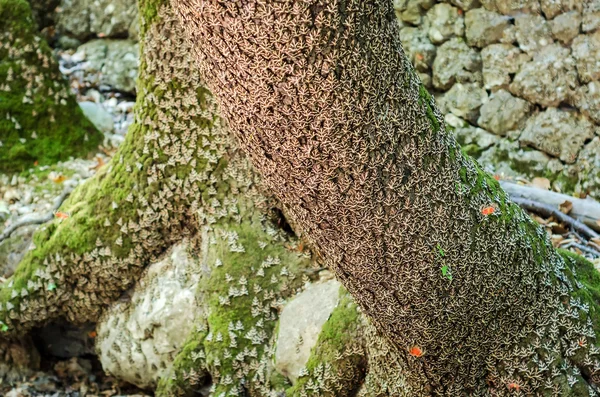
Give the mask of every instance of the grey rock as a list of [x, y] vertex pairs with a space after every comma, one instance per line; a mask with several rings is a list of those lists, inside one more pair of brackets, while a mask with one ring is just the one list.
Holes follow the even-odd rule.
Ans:
[[568, 43], [575, 38], [578, 34], [580, 29], [581, 23], [581, 14], [577, 11], [572, 11], [559, 15], [550, 22], [551, 30], [554, 37], [564, 43]]
[[0, 242], [0, 276], [7, 278], [13, 274], [24, 255], [27, 253], [27, 249], [30, 245], [33, 238], [33, 234], [39, 225], [29, 225], [17, 229], [12, 233], [10, 237]]
[[472, 83], [463, 84], [457, 83], [452, 86], [452, 88], [444, 94], [440, 101], [442, 106], [446, 112], [450, 112], [457, 116], [466, 120], [474, 124], [479, 116], [479, 108], [488, 101], [487, 91], [476, 84]]
[[465, 11], [478, 7], [480, 4], [479, 0], [449, 0], [450, 3], [460, 8]]
[[600, 30], [593, 33], [578, 36], [573, 40], [572, 47], [572, 52], [573, 56], [576, 60], [577, 70], [580, 80], [585, 83], [595, 80], [600, 80]]
[[582, 21], [582, 31], [585, 33], [592, 32], [600, 28], [600, 0], [587, 0], [585, 4]]
[[116, 90], [134, 94], [138, 67], [138, 56], [139, 48], [138, 44], [133, 41], [127, 40], [94, 40], [85, 44], [78, 48], [78, 52], [85, 52], [87, 63], [86, 71], [88, 75], [85, 79], [89, 79], [93, 83], [109, 86]]
[[541, 10], [539, 0], [481, 0], [482, 6], [488, 10], [501, 13], [505, 15], [517, 15], [523, 13], [539, 14]]
[[523, 98], [531, 102], [535, 103], [548, 107], [553, 107], [557, 106], [562, 102], [567, 102], [578, 85], [578, 79], [574, 60], [570, 55], [570, 50], [557, 44], [552, 44], [542, 48], [534, 57], [533, 60], [524, 64], [514, 78], [513, 82], [510, 85], [510, 91], [515, 95]]
[[482, 68], [484, 88], [491, 89], [508, 85], [511, 79], [509, 75], [517, 73], [523, 64], [531, 60], [531, 56], [523, 52], [518, 48], [510, 44], [493, 44], [484, 48], [481, 52], [483, 70]]
[[596, 137], [582, 149], [579, 155], [577, 164], [572, 167], [576, 167], [577, 176], [579, 175], [583, 190], [590, 193], [596, 200], [600, 200], [600, 137]]
[[59, 48], [68, 50], [69, 49], [75, 49], [81, 45], [81, 41], [75, 38], [62, 35], [57, 41], [57, 45]]
[[405, 27], [400, 30], [400, 39], [407, 55], [412, 63], [418, 71], [425, 72], [429, 70], [434, 61], [436, 54], [436, 47], [431, 42], [425, 30], [412, 27]]
[[490, 99], [480, 108], [480, 116], [477, 122], [478, 125], [496, 134], [504, 136], [508, 131], [518, 129], [522, 127], [531, 109], [531, 105], [527, 101], [513, 96], [508, 92], [504, 90], [499, 90], [491, 95]]
[[503, 15], [481, 8], [468, 11], [465, 16], [466, 34], [467, 43], [471, 46], [475, 46], [481, 48], [493, 43], [499, 42], [503, 36], [503, 32], [510, 24], [510, 19]]
[[515, 26], [515, 25], [510, 24], [503, 32], [501, 40], [500, 38], [500, 43], [508, 44], [512, 44], [517, 42], [517, 36], [516, 34], [517, 30]]
[[394, 8], [401, 21], [405, 22], [412, 25], [420, 25], [423, 20], [422, 16], [426, 10], [432, 7], [435, 2], [432, 0], [394, 0]]
[[519, 47], [524, 51], [528, 53], [533, 54], [541, 48], [549, 44], [553, 43], [553, 40], [550, 27], [546, 21], [541, 15], [535, 14], [520, 14], [515, 17], [516, 37]]
[[500, 142], [501, 138], [483, 129], [472, 126], [465, 122], [461, 125], [450, 118], [454, 115], [447, 115], [445, 119], [447, 124], [456, 123], [460, 126], [454, 127], [453, 133], [457, 141], [461, 146], [476, 145], [479, 150], [485, 150]]
[[563, 0], [540, 0], [541, 9], [545, 16], [548, 20], [552, 19], [562, 13], [567, 13], [571, 11], [578, 11], [580, 14], [583, 9], [583, 1]]
[[275, 355], [275, 369], [295, 383], [309, 359], [311, 350], [315, 346], [323, 326], [339, 302], [339, 292], [341, 284], [335, 280], [331, 280], [324, 283], [313, 284], [286, 304], [280, 316]]
[[425, 87], [428, 89], [432, 87], [432, 80], [431, 76], [427, 73], [419, 72], [417, 72], [418, 75], [424, 87]]
[[472, 49], [460, 38], [455, 37], [442, 44], [438, 49], [436, 57], [432, 67], [433, 75], [433, 86], [438, 89], [445, 90], [449, 89], [455, 82], [465, 83], [469, 82], [482, 83], [481, 64], [481, 56], [476, 50]]
[[101, 105], [97, 103], [85, 101], [79, 103], [79, 105], [85, 115], [101, 132], [105, 133], [109, 133], [113, 132], [114, 128], [114, 122], [111, 114]]
[[510, 141], [502, 138], [498, 143], [482, 153], [479, 157], [478, 160], [486, 169], [497, 174], [513, 177], [530, 177], [543, 175], [546, 170], [551, 159], [548, 155], [540, 151], [529, 148], [522, 148], [517, 141]]
[[585, 115], [600, 125], [600, 82], [596, 81], [592, 81], [589, 83], [579, 88], [576, 93], [573, 101], [575, 106]]
[[429, 29], [428, 34], [431, 41], [436, 44], [440, 44], [452, 37], [457, 36], [459, 37], [463, 35], [464, 31], [464, 20], [459, 9], [445, 3], [438, 3], [429, 10], [426, 16], [429, 22]]
[[201, 270], [200, 261], [189, 254], [187, 239], [172, 248], [164, 259], [151, 264], [139, 280], [134, 290], [130, 292], [131, 298], [117, 301], [103, 314], [97, 325], [97, 340], [96, 351], [105, 371], [142, 388], [155, 387], [158, 379], [168, 373], [173, 363], [173, 359], [182, 347], [186, 339], [204, 315], [197, 293]]
[[519, 139], [522, 144], [534, 147], [562, 160], [567, 163], [571, 164], [575, 162], [579, 152], [583, 147], [586, 140], [592, 138], [594, 132], [592, 123], [584, 117], [574, 112], [560, 110], [556, 108], [548, 108], [547, 110], [539, 113], [527, 121], [525, 128]]
[[137, 5], [135, 0], [61, 0], [56, 17], [56, 26], [58, 34], [74, 37], [80, 40], [84, 41], [92, 37], [128, 37], [132, 24], [137, 25]]

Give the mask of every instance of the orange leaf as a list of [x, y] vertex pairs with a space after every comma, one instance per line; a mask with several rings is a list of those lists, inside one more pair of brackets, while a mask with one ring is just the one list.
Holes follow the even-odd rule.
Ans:
[[65, 181], [67, 179], [66, 176], [62, 175], [60, 175], [52, 179], [54, 183], [61, 183]]

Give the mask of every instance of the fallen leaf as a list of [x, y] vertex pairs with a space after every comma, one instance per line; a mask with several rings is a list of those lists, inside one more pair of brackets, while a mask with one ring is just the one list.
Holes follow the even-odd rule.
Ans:
[[38, 166], [39, 162], [37, 160], [35, 161], [34, 162], [34, 166]]
[[592, 238], [589, 240], [596, 244], [600, 245], [600, 238], [596, 237]]
[[97, 332], [95, 331], [90, 331], [89, 333], [88, 331], [88, 336], [91, 338], [96, 338], [97, 336]]
[[573, 203], [570, 201], [566, 200], [561, 204], [559, 206], [559, 210], [564, 213], [568, 215], [571, 211], [573, 207]]
[[67, 178], [63, 175], [61, 174], [51, 180], [56, 183], [61, 183], [65, 181]]
[[536, 177], [532, 179], [531, 184], [535, 187], [546, 190], [550, 190], [551, 186], [551, 185], [550, 181], [546, 178], [540, 177]]

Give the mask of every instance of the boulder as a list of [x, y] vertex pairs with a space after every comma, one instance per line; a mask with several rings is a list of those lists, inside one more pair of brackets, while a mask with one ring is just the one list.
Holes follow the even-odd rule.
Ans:
[[307, 363], [312, 349], [316, 344], [323, 326], [339, 302], [341, 284], [334, 279], [323, 283], [313, 284], [286, 304], [280, 316], [275, 355], [275, 367], [278, 372], [284, 375], [294, 383], [296, 382]]
[[169, 372], [175, 357], [203, 314], [197, 293], [198, 284], [201, 276], [201, 262], [190, 254], [187, 239], [173, 247], [163, 259], [150, 265], [139, 280], [134, 290], [128, 292], [108, 309], [98, 322], [96, 349], [104, 370], [119, 378], [143, 388], [154, 388], [159, 378]]
[[473, 83], [464, 84], [458, 83], [453, 85], [451, 89], [444, 94], [440, 101], [440, 106], [445, 112], [449, 112], [474, 124], [477, 120], [479, 116], [479, 108], [488, 101], [488, 96], [486, 90], [482, 88], [478, 85]]
[[467, 12], [465, 17], [466, 33], [466, 38], [467, 42], [470, 46], [474, 46], [482, 48], [490, 44], [498, 42], [502, 39], [504, 30], [510, 25], [510, 18], [495, 12], [489, 11], [483, 8], [477, 8]]
[[511, 79], [510, 75], [518, 72], [522, 64], [527, 62], [532, 59], [528, 54], [524, 53], [518, 48], [510, 44], [493, 44], [484, 48], [481, 53], [483, 69], [482, 70], [484, 87], [487, 89], [494, 89], [498, 87], [506, 86], [510, 83]]
[[432, 67], [433, 75], [433, 86], [438, 89], [443, 90], [449, 89], [455, 82], [464, 83], [472, 82], [477, 83], [482, 83], [481, 64], [481, 56], [477, 51], [471, 48], [460, 38], [455, 37], [445, 42], [438, 48], [436, 57]]
[[457, 141], [462, 146], [468, 149], [468, 154], [478, 156], [479, 152], [487, 149], [500, 142], [500, 138], [496, 135], [492, 134], [485, 130], [480, 128], [466, 124], [461, 127], [458, 127], [454, 129], [453, 133]]
[[138, 58], [139, 46], [136, 42], [129, 40], [93, 40], [79, 47], [76, 55], [81, 55], [85, 57], [86, 61], [86, 80], [94, 85], [106, 85], [111, 87], [116, 90], [131, 94], [135, 93], [135, 89], [138, 67]]
[[553, 36], [565, 44], [570, 42], [578, 35], [581, 24], [581, 14], [577, 11], [572, 11], [558, 15], [556, 18], [549, 22]]
[[578, 36], [573, 40], [572, 47], [572, 54], [576, 61], [577, 70], [580, 79], [583, 83], [587, 83], [593, 80], [600, 80], [600, 30], [593, 33]]
[[595, 137], [591, 142], [584, 146], [579, 155], [578, 162], [574, 167], [577, 167], [576, 171], [581, 183], [583, 190], [590, 193], [596, 200], [600, 200], [600, 137]]
[[435, 4], [435, 0], [394, 0], [393, 4], [396, 13], [401, 21], [413, 25], [420, 25], [423, 21], [422, 15], [430, 8]]
[[97, 103], [88, 101], [83, 101], [78, 103], [83, 112], [86, 117], [95, 125], [97, 129], [104, 133], [109, 133], [113, 132], [114, 128], [114, 122], [112, 117], [110, 113], [101, 105]]
[[429, 22], [429, 27], [428, 34], [431, 41], [435, 44], [440, 44], [452, 37], [461, 37], [464, 32], [464, 20], [462, 16], [462, 12], [457, 8], [445, 3], [438, 3], [429, 10], [426, 16]]
[[[450, 3], [456, 6], [465, 11], [467, 11], [473, 8], [475, 8], [479, 6], [479, 0], [449, 0]], [[448, 0], [444, 0], [442, 1], [446, 1]]]
[[499, 90], [491, 95], [489, 100], [480, 108], [480, 116], [477, 122], [478, 125], [498, 135], [505, 136], [508, 131], [519, 129], [522, 127], [531, 109], [531, 105], [527, 101], [513, 96], [507, 91], [503, 90]]
[[66, 35], [83, 41], [95, 37], [118, 38], [137, 38], [137, 25], [138, 13], [136, 0], [61, 0], [56, 17], [56, 28], [59, 35]]
[[585, 85], [579, 88], [576, 93], [573, 101], [576, 107], [585, 115], [598, 124], [600, 124], [600, 81], [592, 81]]
[[584, 2], [583, 1], [561, 0], [540, 0], [541, 9], [547, 19], [550, 20], [558, 16], [562, 13], [567, 13], [571, 11], [578, 11], [580, 14], [582, 10]]
[[582, 31], [585, 33], [592, 32], [600, 28], [600, 0], [588, 0], [584, 2], [584, 8], [582, 22]]
[[540, 151], [527, 147], [520, 147], [519, 142], [502, 139], [497, 144], [492, 146], [478, 157], [478, 162], [486, 167], [485, 168], [495, 173], [513, 177], [529, 177], [542, 176], [548, 168], [552, 159], [546, 154]]
[[528, 53], [533, 54], [543, 47], [554, 42], [553, 40], [549, 24], [547, 22], [541, 15], [535, 14], [520, 14], [515, 17], [516, 37], [520, 49]]
[[517, 15], [523, 13], [539, 14], [541, 10], [539, 0], [509, 0], [511, 1], [503, 0], [481, 0], [482, 6], [488, 10], [498, 12], [505, 15]]
[[418, 71], [423, 72], [430, 70], [436, 55], [436, 47], [431, 42], [426, 31], [418, 28], [410, 27], [405, 27], [400, 30], [400, 39], [407, 56]]
[[583, 147], [586, 140], [592, 138], [594, 131], [594, 126], [588, 119], [574, 112], [566, 111], [555, 108], [548, 108], [547, 110], [539, 113], [528, 120], [519, 140], [522, 144], [534, 147], [563, 161], [570, 164], [575, 162], [580, 151]]
[[514, 78], [513, 82], [510, 85], [510, 91], [515, 95], [523, 98], [531, 102], [539, 104], [546, 107], [555, 107], [563, 102], [567, 102], [578, 87], [579, 83], [575, 66], [575, 61], [570, 55], [569, 49], [557, 44], [551, 44], [539, 50], [531, 61], [524, 64]]

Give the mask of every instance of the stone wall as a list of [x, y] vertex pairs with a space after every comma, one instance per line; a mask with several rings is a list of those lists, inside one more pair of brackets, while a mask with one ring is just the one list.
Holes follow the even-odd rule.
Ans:
[[510, 177], [545, 177], [551, 180], [555, 190], [588, 194], [600, 199], [600, 0], [394, 0], [404, 47], [417, 69], [424, 84], [435, 95], [437, 103], [446, 115], [446, 124], [453, 128], [460, 143], [491, 172]]

